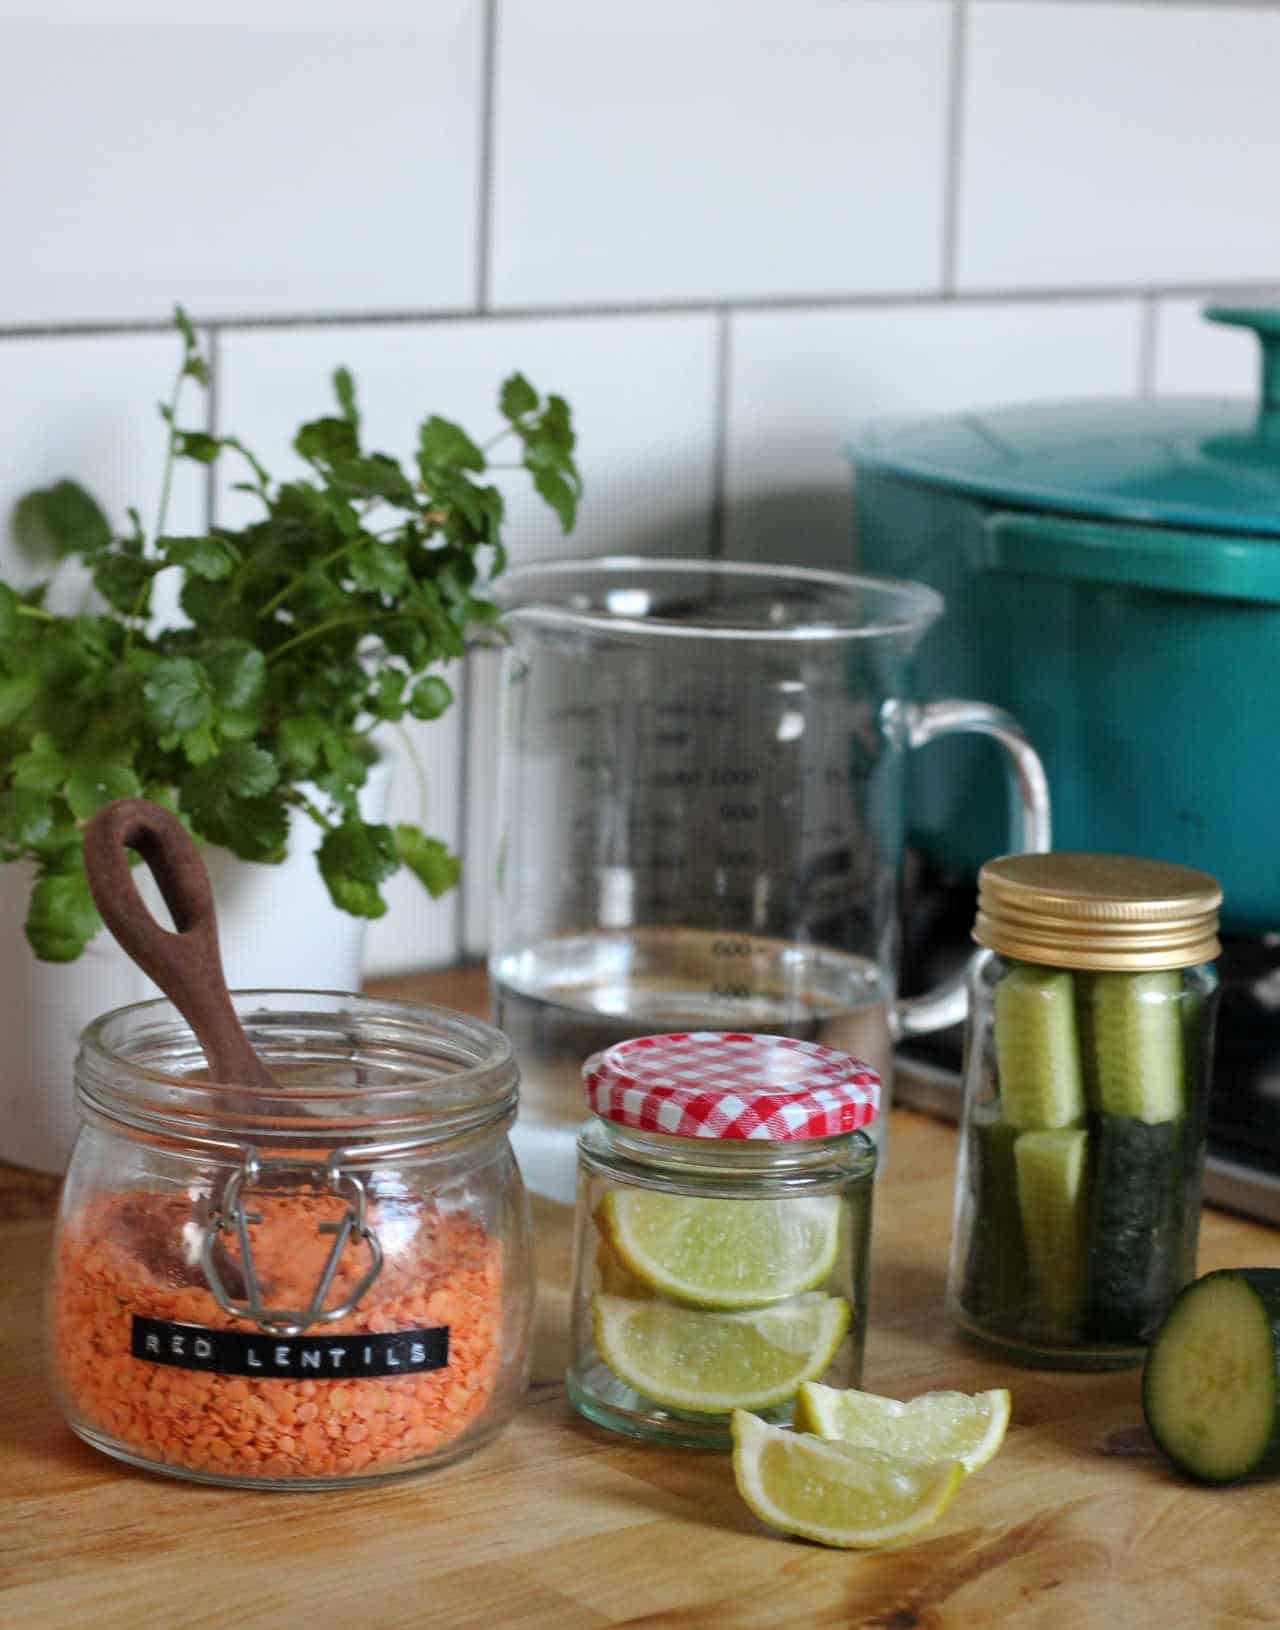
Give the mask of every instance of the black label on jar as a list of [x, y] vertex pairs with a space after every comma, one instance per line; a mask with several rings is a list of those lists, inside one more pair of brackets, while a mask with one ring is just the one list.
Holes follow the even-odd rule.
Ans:
[[132, 1315], [131, 1353], [133, 1357], [162, 1365], [227, 1374], [299, 1380], [413, 1374], [444, 1368], [448, 1363], [449, 1327], [414, 1328], [382, 1333], [359, 1333], [282, 1337], [226, 1331]]

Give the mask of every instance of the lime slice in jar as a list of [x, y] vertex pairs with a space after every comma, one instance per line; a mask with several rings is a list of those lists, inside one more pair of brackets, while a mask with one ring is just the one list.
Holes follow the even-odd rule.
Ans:
[[598, 1211], [598, 1223], [615, 1256], [643, 1283], [662, 1294], [692, 1306], [721, 1309], [746, 1309], [793, 1297], [821, 1285], [835, 1267], [839, 1246], [841, 1207], [837, 1195], [753, 1200], [702, 1198], [631, 1188], [610, 1190]]
[[722, 1414], [738, 1407], [762, 1410], [788, 1401], [805, 1381], [814, 1379], [826, 1369], [850, 1326], [850, 1306], [843, 1298], [812, 1294], [766, 1308], [737, 1312], [700, 1311], [656, 1301], [638, 1301], [602, 1294], [592, 1299], [596, 1351], [616, 1376], [637, 1392], [667, 1407], [697, 1413]]

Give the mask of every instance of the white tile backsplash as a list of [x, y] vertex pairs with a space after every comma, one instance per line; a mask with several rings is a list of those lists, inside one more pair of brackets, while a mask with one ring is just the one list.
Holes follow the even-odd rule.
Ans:
[[950, 5], [932, 0], [789, 0], [648, 0], [644, 6], [600, 5], [593, 0], [509, 0], [502, 6], [496, 101], [493, 296], [498, 304], [725, 298], [938, 287], [941, 267], [942, 191]]
[[[154, 404], [166, 392], [179, 349], [169, 333], [68, 331], [165, 321], [175, 298], [220, 330], [222, 420], [284, 471], [295, 425], [329, 410], [328, 373], [343, 361], [357, 374], [372, 441], [408, 456], [417, 420], [436, 410], [485, 433], [500, 377], [516, 368], [573, 403], [588, 494], [573, 538], [514, 480], [508, 536], [514, 562], [565, 552], [707, 553], [850, 564], [849, 433], [866, 417], [1083, 395], [1257, 390], [1256, 340], [1202, 323], [1189, 284], [1247, 305], [1280, 288], [1280, 212], [1272, 204], [1280, 131], [1273, 109], [1280, 6], [1096, 0], [650, 0], [643, 6], [542, 0], [363, 0], [225, 0], [215, 18], [154, 0], [15, 0], [0, 9], [0, 446], [0, 507], [29, 487], [71, 474], [97, 489], [117, 520], [130, 501], [152, 514], [164, 448]], [[434, 903], [407, 874], [391, 883], [392, 909], [368, 937], [372, 969], [387, 971], [484, 951], [491, 873], [497, 663], [477, 655], [467, 664], [466, 708], [410, 731], [427, 789], [396, 736], [393, 818], [419, 820], [465, 852], [465, 888]], [[204, 472], [180, 466], [171, 523], [184, 531], [203, 524]], [[40, 568], [20, 561], [0, 524], [0, 572], [27, 582]]]
[[1244, 305], [1280, 304], [1280, 287], [1269, 296], [1253, 295], [1246, 299], [1230, 296], [1211, 302], [1203, 298], [1160, 300], [1157, 307], [1153, 383], [1155, 394], [1256, 395], [1259, 389], [1260, 349], [1256, 335], [1243, 329], [1205, 320], [1202, 314], [1205, 304]]
[[974, 0], [969, 15], [958, 242], [958, 285], [961, 289], [1181, 283], [1274, 277], [1280, 265], [1280, 212], [1274, 205], [1275, 176], [1280, 162], [1280, 125], [1275, 116], [1276, 71], [1280, 60], [1280, 11], [1217, 5], [1077, 4], [1070, 0]]
[[462, 306], [474, 299], [478, 208], [482, 0], [437, 0], [415, 9], [376, 7], [359, 22], [314, 22], [268, 0], [254, 20], [189, 25], [121, 20], [44, 25], [0, 22], [0, 186], [6, 248], [0, 259], [0, 322], [40, 323], [161, 318], [180, 300], [195, 314], [261, 315]]
[[[296, 474], [303, 468], [288, 446], [300, 421], [330, 411], [328, 379], [334, 366], [344, 362], [355, 375], [370, 445], [409, 460], [418, 423], [431, 411], [459, 420], [480, 440], [501, 427], [494, 404], [502, 377], [519, 367], [542, 392], [557, 391], [572, 403], [587, 486], [578, 528], [567, 540], [519, 471], [498, 476], [510, 496], [506, 534], [512, 565], [558, 553], [658, 552], [703, 554], [708, 547], [715, 438], [715, 321], [710, 317], [672, 317], [331, 326], [274, 331], [231, 331], [221, 341], [220, 427], [238, 434], [277, 475]], [[371, 968], [377, 971], [450, 960], [457, 946], [459, 895], [434, 903], [415, 897], [411, 909], [398, 910], [418, 885], [408, 878], [395, 881], [393, 910], [371, 927], [368, 944]], [[427, 769], [427, 826], [436, 836], [469, 849], [484, 838], [457, 830], [458, 778], [461, 757], [460, 716], [456, 707], [443, 720], [408, 727]], [[409, 763], [397, 763], [392, 819], [419, 819], [420, 787]], [[487, 913], [487, 898], [471, 892], [467, 909], [473, 941]], [[237, 494], [222, 495], [221, 513], [244, 517], [253, 502]], [[477, 834], [492, 819], [488, 801], [480, 794], [469, 806]], [[478, 728], [492, 733], [492, 711], [477, 712]]]
[[[90, 489], [116, 527], [125, 528], [127, 507], [137, 507], [149, 532], [155, 521], [162, 481], [167, 433], [156, 409], [157, 400], [169, 398], [183, 351], [175, 335], [131, 335], [12, 338], [0, 345], [0, 575], [23, 588], [50, 574], [51, 563], [21, 555], [11, 532], [12, 506], [27, 491], [67, 477]], [[167, 525], [174, 534], [203, 530], [204, 471], [186, 460], [175, 467]], [[61, 567], [52, 603], [60, 610], [78, 610], [86, 581], [72, 561]], [[191, 428], [205, 425], [206, 403], [200, 390], [188, 385], [180, 421]]]
[[848, 568], [852, 563], [850, 469], [844, 446], [857, 426], [873, 418], [1067, 397], [1126, 395], [1137, 389], [1141, 309], [1136, 299], [1009, 304], [939, 305], [845, 311], [743, 313], [734, 318], [731, 344], [726, 537], [732, 556]]

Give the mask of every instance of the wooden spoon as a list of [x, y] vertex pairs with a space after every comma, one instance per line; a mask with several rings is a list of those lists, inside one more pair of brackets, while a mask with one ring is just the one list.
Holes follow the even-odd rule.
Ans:
[[[249, 1042], [230, 999], [221, 960], [211, 883], [198, 849], [178, 819], [161, 806], [140, 798], [121, 798], [102, 807], [88, 820], [83, 837], [83, 851], [90, 889], [104, 923], [127, 954], [171, 1000], [189, 1024], [205, 1055], [213, 1083], [274, 1091], [277, 1084]], [[150, 912], [136, 887], [125, 852], [134, 849], [149, 866], [173, 919], [176, 931], [164, 928]]]

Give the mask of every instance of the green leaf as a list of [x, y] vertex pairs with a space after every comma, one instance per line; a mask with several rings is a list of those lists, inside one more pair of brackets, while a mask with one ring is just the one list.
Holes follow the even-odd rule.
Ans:
[[369, 496], [379, 496], [393, 502], [416, 507], [417, 498], [412, 485], [396, 460], [383, 453], [372, 453], [360, 459], [352, 467], [344, 467], [342, 474], [347, 483], [358, 484]]
[[74, 481], [62, 480], [49, 487], [29, 492], [16, 505], [13, 517], [13, 531], [20, 548], [38, 557], [52, 555], [58, 559], [73, 555], [90, 555], [111, 543], [111, 528], [103, 511], [89, 492]]
[[392, 721], [396, 721], [402, 718], [406, 709], [403, 693], [407, 680], [407, 675], [398, 669], [388, 666], [380, 669], [376, 677], [375, 685], [369, 702], [370, 710], [379, 718]]
[[207, 767], [207, 773], [220, 779], [227, 792], [236, 798], [243, 799], [260, 797], [271, 791], [279, 782], [279, 769], [275, 759], [270, 752], [249, 742], [239, 742], [228, 745]]
[[461, 472], [448, 471], [438, 475], [433, 484], [433, 496], [437, 502], [456, 508], [472, 534], [483, 537], [486, 523], [485, 504], [481, 495], [485, 489], [479, 487]]
[[513, 422], [536, 409], [539, 401], [538, 393], [522, 374], [517, 372], [509, 377], [502, 385], [499, 400], [500, 411], [504, 417]]
[[228, 577], [236, 563], [235, 553], [225, 541], [213, 536], [181, 537], [167, 537], [158, 539], [158, 547], [167, 565], [180, 567], [197, 576], [207, 580], [216, 580]]
[[97, 753], [90, 749], [84, 749], [73, 757], [65, 790], [67, 801], [73, 815], [79, 820], [86, 820], [105, 804], [119, 797], [140, 796], [142, 785], [132, 767], [129, 757], [120, 753]]
[[0, 679], [0, 728], [8, 727], [23, 715], [36, 699], [42, 689], [39, 675], [29, 670], [14, 677]]
[[220, 710], [243, 713], [256, 709], [265, 692], [267, 677], [266, 659], [262, 651], [244, 639], [228, 637], [204, 642], [200, 648], [200, 660], [208, 676], [215, 706]]
[[328, 770], [316, 770], [313, 777], [315, 784], [336, 801], [354, 810], [356, 796], [367, 777], [368, 761], [348, 737], [346, 733], [326, 724], [322, 738], [322, 758]]
[[202, 464], [211, 464], [218, 458], [222, 444], [218, 438], [203, 431], [195, 430], [175, 430], [174, 452], [175, 456], [187, 458]]
[[289, 818], [287, 806], [277, 795], [238, 796], [228, 784], [222, 769], [225, 754], [189, 770], [180, 785], [181, 805], [198, 835], [223, 846], [246, 860], [276, 862], [283, 858], [288, 835]]
[[340, 366], [333, 372], [332, 381], [336, 398], [344, 418], [354, 426], [358, 425], [360, 417], [357, 405], [354, 382], [350, 371], [344, 366]]
[[69, 774], [69, 766], [48, 735], [42, 733], [33, 737], [30, 748], [12, 761], [13, 785], [47, 793], [59, 790]]
[[564, 533], [571, 531], [576, 519], [578, 495], [568, 479], [557, 471], [548, 469], [532, 470], [533, 485], [539, 494], [557, 514]]
[[359, 452], [356, 421], [348, 417], [340, 418], [326, 417], [305, 424], [300, 428], [294, 440], [293, 446], [300, 456], [314, 463], [333, 465], [357, 456]]
[[261, 627], [256, 606], [239, 591], [233, 579], [210, 580], [188, 574], [181, 590], [180, 605], [185, 614], [199, 630], [243, 637], [260, 635]]
[[77, 871], [41, 875], [33, 888], [25, 930], [27, 938], [38, 958], [54, 962], [68, 962], [77, 958], [101, 925], [82, 866]]
[[485, 469], [485, 458], [481, 451], [461, 427], [451, 421], [432, 415], [422, 426], [419, 433], [418, 462], [425, 479], [430, 482], [433, 472], [442, 467], [457, 467], [479, 471]]
[[[505, 554], [500, 543], [500, 529], [505, 515], [505, 504], [501, 491], [495, 487], [490, 486], [479, 489], [485, 524], [484, 529], [486, 540], [497, 550], [501, 551], [505, 560]], [[500, 566], [495, 570], [501, 570]]]
[[571, 453], [576, 443], [576, 437], [572, 426], [570, 409], [565, 399], [552, 393], [547, 399], [548, 404], [540, 420], [540, 430], [543, 438], [561, 448], [567, 453]]
[[349, 540], [358, 537], [362, 531], [359, 517], [349, 500], [339, 492], [329, 491], [323, 495], [325, 506], [344, 538]]
[[399, 860], [394, 835], [387, 825], [367, 825], [354, 816], [348, 816], [341, 826], [327, 831], [316, 854], [319, 868], [335, 904], [353, 915], [374, 918], [382, 916], [387, 907], [376, 885], [397, 870]]
[[19, 851], [25, 851], [49, 837], [54, 821], [54, 811], [48, 792], [15, 785], [0, 796], [0, 844], [7, 845]]
[[179, 741], [186, 759], [192, 766], [203, 765], [217, 753], [217, 741], [211, 727], [207, 724], [201, 724], [181, 734]]
[[409, 710], [414, 717], [423, 720], [430, 720], [440, 717], [454, 701], [454, 694], [445, 680], [437, 675], [428, 675], [417, 682], [411, 691], [408, 704]]
[[21, 602], [18, 596], [7, 584], [0, 582], [0, 642], [8, 642], [18, 636], [22, 619], [19, 612]]
[[184, 308], [179, 304], [174, 305], [174, 324], [181, 336], [187, 349], [192, 350], [197, 349], [197, 338], [192, 324]]
[[127, 616], [136, 615], [144, 617], [150, 613], [150, 582], [159, 568], [156, 562], [141, 559], [130, 553], [111, 552], [100, 555], [93, 571], [94, 587], [113, 609]]
[[171, 657], [158, 662], [144, 688], [148, 721], [161, 735], [162, 745], [172, 745], [176, 739], [207, 725], [214, 713], [209, 675], [199, 663], [187, 657]]
[[361, 591], [381, 593], [395, 597], [408, 582], [409, 570], [403, 558], [391, 544], [371, 541], [352, 550], [348, 557], [348, 567], [353, 582]]
[[414, 825], [398, 824], [394, 831], [397, 852], [400, 858], [419, 878], [433, 898], [438, 898], [457, 884], [461, 875], [461, 859], [438, 840], [429, 837]]
[[327, 721], [316, 715], [300, 715], [283, 719], [278, 728], [278, 739], [280, 751], [286, 762], [286, 769], [302, 776], [308, 775], [319, 760], [325, 736], [331, 729]]

